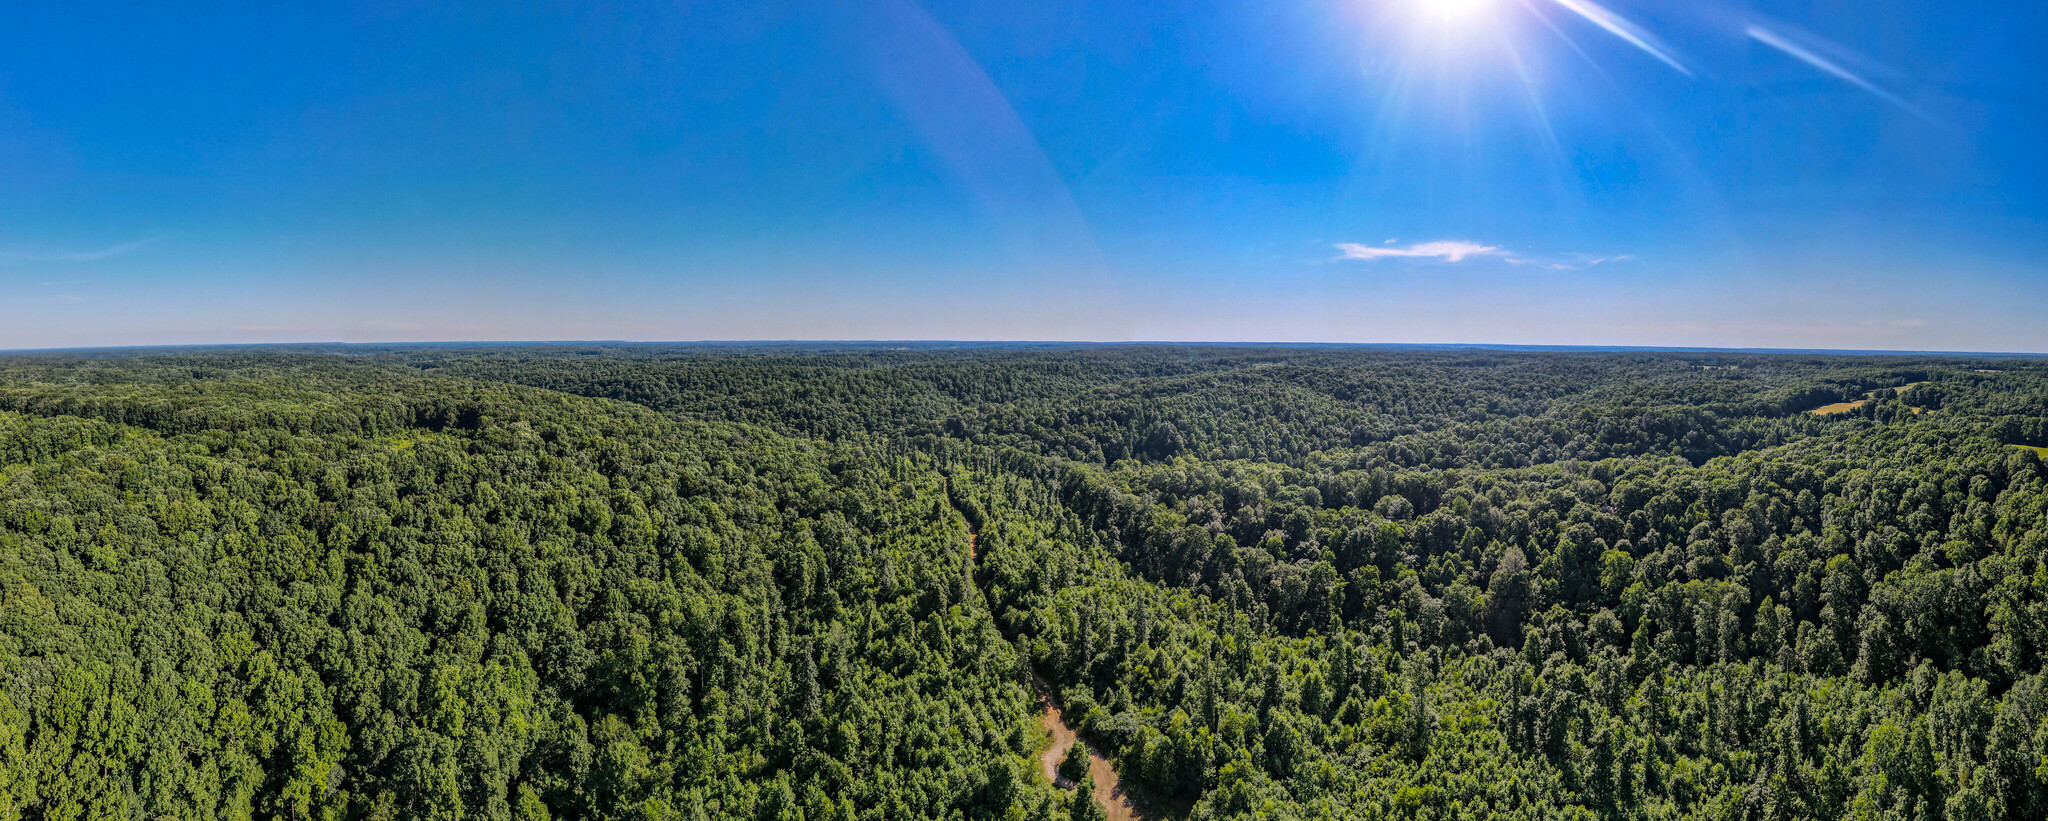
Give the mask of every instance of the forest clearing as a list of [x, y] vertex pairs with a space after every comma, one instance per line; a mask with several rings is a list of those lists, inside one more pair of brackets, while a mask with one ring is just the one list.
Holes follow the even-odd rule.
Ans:
[[[1871, 401], [1874, 391], [1859, 399], [1831, 403], [1809, 410], [1809, 413], [1817, 415], [1830, 415], [1846, 413], [1862, 407]], [[1901, 396], [1925, 382], [1914, 382], [1896, 387], [1895, 392]], [[1926, 413], [1926, 408], [1915, 406], [1908, 406], [1914, 414]], [[1981, 369], [1972, 369], [1976, 372], [1998, 372]]]

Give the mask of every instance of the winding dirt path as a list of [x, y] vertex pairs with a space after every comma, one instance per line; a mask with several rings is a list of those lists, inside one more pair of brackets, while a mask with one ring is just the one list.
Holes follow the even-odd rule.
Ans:
[[[1039, 757], [1041, 774], [1060, 789], [1072, 789], [1075, 785], [1058, 776], [1058, 764], [1079, 735], [1067, 721], [1062, 710], [1053, 699], [1048, 684], [1034, 673], [1032, 682], [1041, 704], [1040, 724], [1051, 735], [1051, 744]], [[1089, 773], [1094, 785], [1093, 798], [1105, 811], [1110, 821], [1141, 821], [1146, 817], [1135, 808], [1123, 788], [1113, 767], [1094, 747], [1085, 743], [1089, 759]]]
[[[1040, 724], [1050, 736], [1050, 746], [1039, 755], [1040, 773], [1059, 789], [1070, 790], [1077, 786], [1058, 776], [1058, 766], [1061, 759], [1078, 737], [1078, 733], [1067, 721], [1063, 711], [1058, 705], [1047, 682], [1034, 672], [1031, 683], [1041, 705]], [[1089, 756], [1089, 773], [1093, 783], [1093, 799], [1104, 809], [1109, 821], [1144, 821], [1148, 817], [1138, 811], [1125, 791], [1112, 765], [1095, 747], [1084, 743]], [[978, 558], [978, 533], [970, 526], [967, 539], [969, 583], [973, 583], [973, 564]]]

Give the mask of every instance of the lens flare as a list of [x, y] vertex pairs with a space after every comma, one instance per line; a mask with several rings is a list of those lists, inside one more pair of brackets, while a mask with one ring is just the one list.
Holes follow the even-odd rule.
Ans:
[[1790, 35], [1753, 22], [1744, 31], [1749, 37], [1863, 90], [1915, 116], [1932, 123], [1939, 123], [1933, 117], [1906, 100], [1819, 53], [1818, 47], [1810, 47], [1795, 40]]
[[1671, 49], [1648, 32], [1628, 20], [1590, 0], [1554, 0], [1558, 4], [1667, 65], [1671, 68], [1689, 77], [1696, 75], [1674, 56]]

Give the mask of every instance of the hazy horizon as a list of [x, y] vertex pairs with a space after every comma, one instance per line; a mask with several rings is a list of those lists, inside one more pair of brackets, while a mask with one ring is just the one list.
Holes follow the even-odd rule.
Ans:
[[2027, 358], [2048, 357], [2048, 351], [2000, 351], [1689, 346], [1522, 343], [1273, 341], [1269, 340], [1153, 340], [1011, 339], [711, 339], [689, 340], [566, 339], [478, 340], [393, 340], [354, 342], [331, 340], [292, 342], [235, 342], [0, 348], [0, 355], [82, 352], [131, 352], [236, 349], [304, 349], [316, 352], [326, 348], [450, 349], [593, 346], [625, 349], [656, 348], [727, 348], [854, 349], [891, 346], [934, 350], [996, 348], [1124, 347], [1311, 348], [1317, 347], [1574, 353], [1579, 352], [1708, 353], [1771, 355], [1993, 357]]

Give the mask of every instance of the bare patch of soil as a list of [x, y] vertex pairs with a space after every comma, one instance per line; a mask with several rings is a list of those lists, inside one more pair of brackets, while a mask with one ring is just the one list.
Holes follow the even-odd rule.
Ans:
[[[1040, 770], [1045, 778], [1061, 789], [1072, 789], [1075, 785], [1058, 776], [1059, 761], [1079, 736], [1068, 722], [1063, 712], [1052, 697], [1049, 686], [1042, 678], [1033, 675], [1033, 686], [1040, 699], [1042, 709], [1040, 723], [1050, 734], [1051, 744], [1040, 756]], [[1083, 742], [1089, 753], [1089, 774], [1094, 784], [1094, 800], [1104, 808], [1110, 821], [1135, 821], [1149, 817], [1139, 812], [1122, 786], [1112, 765], [1094, 747]]]

